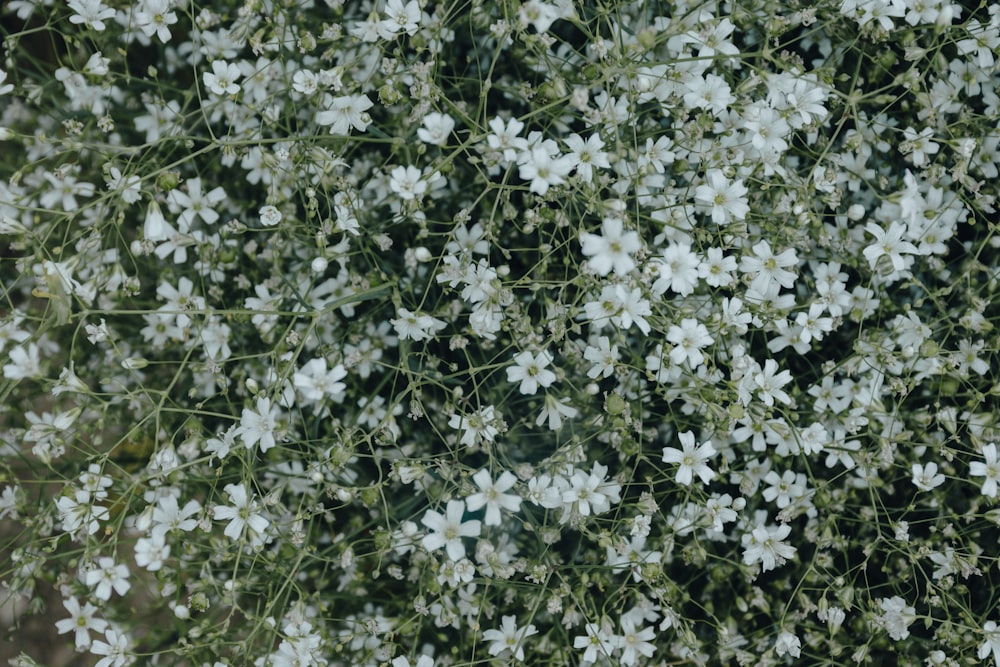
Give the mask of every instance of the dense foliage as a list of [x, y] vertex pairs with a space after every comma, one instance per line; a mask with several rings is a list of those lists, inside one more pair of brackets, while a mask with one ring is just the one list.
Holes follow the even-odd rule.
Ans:
[[805, 664], [1000, 665], [998, 313], [997, 187], [1000, 182], [1000, 5], [911, 0], [674, 2], [425, 0], [9, 0], [2, 5], [4, 61], [0, 78], [0, 519], [17, 526], [0, 567], [4, 596], [38, 600], [42, 587], [57, 588], [66, 609], [53, 631], [104, 667], [132, 664], [302, 666]]

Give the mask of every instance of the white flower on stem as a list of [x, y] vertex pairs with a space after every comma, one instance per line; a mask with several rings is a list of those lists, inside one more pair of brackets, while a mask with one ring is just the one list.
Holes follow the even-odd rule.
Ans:
[[249, 496], [246, 485], [227, 484], [224, 488], [229, 497], [231, 505], [216, 505], [213, 509], [213, 516], [215, 520], [229, 521], [224, 531], [225, 535], [234, 541], [238, 541], [246, 529], [248, 538], [253, 546], [263, 545], [265, 532], [270, 524], [269, 520], [262, 514], [258, 512], [259, 508], [257, 501]]
[[[432, 112], [427, 114], [423, 119], [423, 126], [417, 130], [418, 137], [422, 142], [433, 145], [442, 146], [446, 145], [451, 133], [455, 126], [455, 120], [449, 115], [436, 112]], [[409, 3], [415, 5], [416, 2]]]
[[799, 639], [794, 633], [787, 631], [781, 631], [778, 636], [775, 643], [775, 654], [780, 657], [786, 655], [797, 658], [801, 655], [801, 643]]
[[505, 122], [501, 117], [495, 117], [488, 123], [492, 133], [487, 136], [487, 142], [489, 147], [502, 153], [504, 160], [510, 162], [514, 161], [520, 152], [527, 150], [528, 145], [527, 140], [518, 134], [526, 127], [523, 122], [513, 118]]
[[501, 629], [491, 629], [484, 631], [483, 638], [491, 643], [487, 651], [493, 656], [498, 656], [505, 651], [509, 651], [512, 658], [517, 661], [524, 661], [523, 643], [525, 638], [537, 634], [537, 629], [532, 623], [523, 628], [518, 629], [515, 616], [502, 616]]
[[595, 623], [587, 623], [585, 627], [586, 635], [574, 637], [574, 648], [585, 649], [582, 658], [585, 663], [595, 663], [601, 658], [610, 658], [611, 654], [619, 648], [621, 639]]
[[488, 470], [482, 468], [472, 478], [479, 491], [468, 496], [465, 500], [467, 508], [471, 513], [485, 507], [486, 511], [484, 519], [485, 525], [501, 525], [501, 509], [513, 512], [519, 511], [522, 500], [520, 496], [505, 492], [513, 487], [517, 480], [516, 476], [509, 471], [502, 472], [499, 478], [494, 482]]
[[939, 145], [931, 140], [933, 136], [934, 132], [932, 128], [926, 127], [918, 133], [913, 127], [907, 127], [904, 131], [904, 136], [905, 140], [902, 145], [909, 147], [909, 157], [915, 167], [923, 167], [927, 162], [928, 156], [938, 153], [939, 149]]
[[879, 600], [879, 606], [883, 610], [883, 614], [875, 620], [885, 629], [892, 639], [899, 641], [907, 639], [909, 634], [908, 626], [916, 620], [915, 608], [907, 605], [905, 600], [897, 595], [891, 598], [884, 598]]
[[758, 526], [751, 533], [742, 535], [742, 543], [744, 547], [743, 562], [748, 565], [761, 562], [761, 571], [766, 572], [784, 564], [789, 559], [793, 557], [798, 549], [783, 542], [791, 532], [791, 528], [788, 524], [774, 527]]
[[567, 520], [574, 511], [581, 516], [600, 515], [610, 510], [612, 503], [620, 501], [620, 486], [615, 482], [608, 482], [605, 478], [608, 467], [595, 463], [590, 473], [583, 470], [575, 470], [568, 483], [561, 484], [561, 500], [564, 512], [563, 520]]
[[621, 634], [618, 638], [619, 647], [623, 650], [619, 660], [620, 664], [629, 667], [639, 664], [639, 655], [650, 659], [655, 651], [657, 634], [653, 627], [646, 626], [641, 629], [637, 627], [636, 619], [629, 615], [624, 615], [621, 619]]
[[342, 363], [328, 369], [326, 358], [319, 357], [309, 361], [293, 375], [293, 385], [302, 399], [308, 402], [317, 402], [328, 398], [336, 402], [343, 401], [346, 383], [341, 382], [348, 374]]
[[397, 311], [398, 318], [390, 320], [401, 340], [408, 340], [421, 341], [433, 339], [437, 332], [445, 328], [446, 323], [428, 315], [415, 313], [405, 308], [400, 307]]
[[389, 185], [391, 190], [404, 200], [412, 200], [421, 198], [428, 191], [428, 183], [420, 169], [413, 166], [397, 166], [390, 174], [390, 178]]
[[55, 624], [59, 634], [75, 632], [75, 644], [77, 649], [87, 649], [91, 646], [90, 629], [101, 634], [108, 628], [108, 622], [95, 616], [99, 609], [88, 602], [81, 608], [75, 597], [69, 597], [62, 601], [71, 618], [58, 620]]
[[70, 22], [77, 25], [82, 24], [98, 32], [102, 31], [106, 29], [105, 19], [112, 19], [115, 15], [115, 10], [108, 7], [99, 0], [69, 0], [68, 7], [76, 13], [69, 18]]
[[797, 256], [794, 249], [789, 248], [778, 254], [774, 254], [769, 243], [765, 241], [760, 241], [752, 247], [754, 255], [744, 255], [741, 260], [740, 271], [754, 275], [750, 288], [763, 295], [775, 295], [780, 291], [779, 287], [790, 288], [794, 286], [797, 275], [786, 268], [796, 266], [798, 262]]
[[174, 236], [177, 232], [166, 220], [158, 203], [152, 200], [148, 207], [144, 222], [143, 231], [143, 236], [145, 240], [153, 242], [165, 241]]
[[363, 133], [372, 122], [367, 110], [373, 107], [373, 102], [364, 94], [339, 96], [335, 98], [329, 95], [325, 96], [324, 105], [325, 109], [316, 114], [316, 122], [321, 125], [330, 126], [330, 133], [337, 135], [346, 135], [350, 133], [352, 127]]
[[521, 394], [528, 395], [536, 393], [539, 387], [546, 388], [553, 384], [557, 377], [555, 373], [547, 368], [553, 360], [547, 351], [542, 351], [535, 355], [526, 350], [513, 357], [516, 365], [506, 368], [508, 382], [520, 382], [519, 390]]
[[169, 26], [176, 24], [178, 20], [176, 13], [170, 10], [171, 0], [142, 0], [133, 16], [136, 24], [148, 38], [155, 34], [160, 41], [165, 44], [172, 38]]
[[226, 95], [234, 95], [239, 92], [242, 88], [235, 82], [243, 75], [237, 65], [217, 60], [212, 63], [212, 72], [204, 72], [202, 78], [205, 85], [213, 94], [221, 96]]
[[107, 508], [96, 504], [88, 491], [77, 489], [72, 497], [68, 496], [61, 496], [56, 502], [62, 524], [62, 529], [71, 534], [84, 526], [88, 535], [94, 535], [99, 529], [99, 521], [109, 519], [109, 513]]
[[569, 403], [569, 398], [558, 398], [548, 393], [546, 393], [542, 409], [535, 421], [536, 426], [540, 426], [547, 421], [549, 430], [555, 431], [561, 428], [563, 418], [573, 419], [578, 414], [578, 410]]
[[658, 277], [651, 287], [654, 293], [661, 295], [668, 290], [683, 296], [691, 294], [697, 285], [700, 272], [700, 260], [696, 254], [691, 251], [691, 245], [684, 243], [671, 243], [664, 251], [662, 256], [654, 260], [657, 271]]
[[593, 379], [610, 377], [615, 372], [615, 365], [620, 358], [617, 344], [612, 346], [607, 336], [601, 336], [597, 341], [597, 347], [588, 345], [584, 351], [584, 358], [593, 364], [586, 374]]
[[887, 256], [891, 263], [893, 270], [897, 272], [904, 270], [906, 266], [906, 261], [902, 255], [907, 254], [919, 254], [919, 251], [915, 245], [902, 239], [907, 232], [907, 225], [894, 220], [886, 231], [874, 223], [869, 223], [865, 226], [865, 230], [875, 237], [874, 241], [863, 250], [863, 254], [870, 264], [870, 268], [874, 269], [881, 256]]
[[497, 425], [500, 419], [494, 408], [491, 404], [466, 415], [454, 414], [449, 419], [449, 427], [463, 431], [460, 440], [461, 444], [472, 448], [482, 442], [492, 443], [499, 432]]
[[735, 258], [724, 254], [723, 250], [719, 248], [709, 248], [706, 252], [706, 256], [698, 266], [698, 277], [705, 280], [706, 284], [715, 287], [726, 286], [732, 283], [734, 279], [733, 273], [737, 270], [737, 263]]
[[267, 227], [273, 227], [278, 225], [281, 221], [283, 217], [281, 212], [274, 205], [265, 205], [259, 209], [258, 213], [261, 224]]
[[1000, 628], [995, 621], [987, 621], [983, 626], [983, 631], [985, 635], [985, 639], [978, 649], [978, 658], [982, 660], [986, 659], [992, 654], [996, 666], [1000, 667]]
[[101, 557], [90, 567], [84, 571], [83, 579], [85, 584], [94, 588], [94, 594], [96, 598], [105, 601], [109, 600], [113, 591], [123, 596], [131, 587], [128, 580], [129, 571], [126, 565], [118, 564], [110, 557]]
[[124, 667], [135, 659], [129, 652], [130, 638], [123, 632], [109, 627], [105, 632], [105, 640], [93, 640], [90, 650], [91, 654], [103, 656], [95, 665], [95, 667]]
[[564, 184], [568, 175], [576, 166], [574, 159], [569, 156], [551, 155], [548, 149], [539, 145], [537, 145], [528, 152], [521, 155], [519, 159], [519, 177], [523, 180], [530, 180], [529, 191], [541, 195], [545, 195], [551, 186]]
[[277, 420], [280, 414], [278, 407], [272, 405], [271, 399], [260, 395], [256, 400], [256, 410], [249, 408], [243, 408], [240, 424], [236, 432], [248, 449], [258, 444], [262, 453], [267, 451], [276, 445], [275, 433]]
[[778, 372], [778, 363], [772, 359], [767, 359], [763, 369], [753, 375], [753, 381], [756, 387], [756, 394], [767, 406], [774, 406], [775, 399], [787, 405], [791, 403], [791, 398], [781, 388], [793, 380], [790, 372], [786, 370]]
[[391, 662], [391, 667], [434, 667], [434, 661], [432, 657], [426, 655], [422, 655], [417, 659], [416, 663], [412, 663], [408, 658], [402, 656], [394, 658]]
[[636, 265], [631, 255], [641, 249], [642, 245], [638, 233], [634, 231], [624, 231], [624, 222], [618, 218], [607, 218], [603, 221], [601, 235], [586, 233], [581, 234], [582, 253], [588, 257], [587, 264], [600, 275], [604, 276], [613, 271], [618, 275], [625, 275], [634, 269]]
[[707, 461], [718, 453], [710, 441], [698, 445], [693, 432], [688, 431], [678, 434], [683, 450], [671, 447], [663, 447], [662, 462], [679, 464], [675, 479], [678, 483], [686, 486], [691, 484], [696, 474], [707, 485], [717, 474], [707, 465]]
[[700, 349], [712, 344], [714, 340], [705, 326], [693, 318], [684, 318], [679, 325], [673, 325], [669, 328], [666, 337], [669, 342], [673, 343], [675, 347], [670, 351], [669, 356], [672, 362], [679, 365], [687, 361], [691, 368], [696, 368], [702, 364], [705, 358]]
[[444, 515], [434, 510], [428, 510], [420, 521], [431, 531], [424, 536], [420, 544], [428, 551], [435, 551], [444, 547], [450, 560], [457, 562], [466, 556], [465, 546], [462, 541], [462, 537], [478, 537], [481, 533], [481, 522], [477, 520], [462, 521], [466, 505], [462, 500], [450, 500], [447, 504]]
[[141, 182], [140, 177], [134, 174], [125, 176], [118, 167], [110, 167], [106, 181], [108, 189], [118, 193], [122, 200], [129, 204], [138, 202], [141, 198], [140, 188]]
[[970, 476], [985, 477], [981, 487], [981, 494], [991, 498], [997, 497], [998, 487], [998, 483], [1000, 483], [1000, 461], [998, 461], [998, 456], [997, 445], [994, 443], [989, 443], [982, 448], [983, 461], [973, 461], [970, 465]]
[[163, 533], [154, 533], [151, 537], [147, 538], [143, 537], [138, 539], [134, 548], [136, 564], [152, 572], [162, 568], [164, 560], [169, 557], [171, 547], [165, 543]]
[[198, 526], [198, 521], [193, 517], [201, 511], [201, 504], [196, 500], [190, 500], [181, 508], [176, 497], [172, 495], [165, 495], [160, 498], [153, 510], [151, 532], [152, 536], [165, 536], [168, 532], [181, 531], [189, 532]]
[[925, 465], [918, 463], [914, 463], [911, 468], [912, 474], [912, 481], [917, 488], [923, 491], [929, 491], [939, 486], [945, 482], [945, 476], [939, 473], [937, 464], [934, 462], [930, 462]]
[[746, 196], [748, 191], [740, 179], [730, 182], [720, 169], [709, 169], [706, 173], [705, 184], [698, 186], [695, 191], [695, 198], [698, 203], [710, 209], [712, 220], [715, 224], [722, 225], [728, 223], [730, 219], [743, 220], [749, 210], [749, 206]]
[[391, 39], [401, 32], [411, 36], [415, 35], [418, 29], [421, 18], [421, 11], [420, 6], [416, 0], [411, 0], [404, 4], [403, 0], [388, 0], [384, 12], [386, 18], [380, 21], [378, 25], [378, 35], [384, 39]]
[[584, 183], [589, 183], [593, 180], [594, 168], [607, 169], [611, 167], [607, 153], [601, 150], [605, 145], [598, 134], [593, 134], [586, 141], [574, 132], [564, 141], [571, 152], [566, 155], [576, 163], [576, 173]]

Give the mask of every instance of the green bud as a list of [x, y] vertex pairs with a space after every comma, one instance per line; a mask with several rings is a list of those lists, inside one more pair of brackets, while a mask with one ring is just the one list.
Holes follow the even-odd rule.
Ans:
[[180, 180], [180, 176], [178, 172], [174, 171], [168, 171], [160, 174], [157, 180], [157, 187], [164, 191], [168, 192], [178, 187]]
[[205, 612], [210, 606], [210, 601], [206, 594], [202, 592], [197, 592], [191, 597], [190, 606], [195, 612]]
[[379, 499], [379, 492], [377, 487], [371, 486], [361, 490], [360, 497], [363, 504], [368, 507], [374, 507], [378, 505]]
[[616, 416], [621, 415], [625, 410], [627, 406], [623, 397], [619, 394], [615, 393], [610, 393], [605, 400], [605, 409], [608, 414]]

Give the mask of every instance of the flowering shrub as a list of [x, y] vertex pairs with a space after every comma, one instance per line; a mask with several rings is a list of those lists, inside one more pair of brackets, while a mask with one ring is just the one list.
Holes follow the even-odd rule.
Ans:
[[0, 72], [0, 190], [1, 518], [18, 527], [4, 547], [3, 596], [33, 600], [54, 586], [66, 606], [53, 630], [99, 665], [408, 665], [930, 664], [1000, 663], [998, 459], [998, 245], [995, 204], [1000, 163], [1000, 8], [927, 0], [673, 2], [233, 0], [9, 0], [3, 7], [5, 61]]

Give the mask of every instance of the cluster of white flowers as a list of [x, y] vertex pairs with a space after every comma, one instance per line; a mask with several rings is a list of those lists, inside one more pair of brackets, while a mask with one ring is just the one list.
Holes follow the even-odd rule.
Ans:
[[823, 0], [817, 3], [521, 0], [462, 3], [409, 0], [204, 2], [200, 0], [9, 0], [0, 6], [4, 49], [0, 94], [0, 519], [19, 526], [2, 589], [30, 600], [52, 585], [68, 613], [53, 628], [100, 667], [140, 664], [291, 666], [505, 664], [779, 664], [792, 661], [949, 665], [1000, 660], [993, 571], [1000, 562], [1000, 421], [997, 197], [1000, 193], [1000, 6], [939, 0]]

